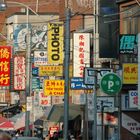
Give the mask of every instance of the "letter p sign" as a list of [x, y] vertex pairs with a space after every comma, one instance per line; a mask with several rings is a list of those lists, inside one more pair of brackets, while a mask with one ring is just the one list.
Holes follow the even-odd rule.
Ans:
[[114, 86], [114, 82], [112, 81], [108, 81], [108, 89], [110, 89]]

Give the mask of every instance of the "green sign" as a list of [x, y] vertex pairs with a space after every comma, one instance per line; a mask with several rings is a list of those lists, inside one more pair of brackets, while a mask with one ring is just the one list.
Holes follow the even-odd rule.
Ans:
[[101, 80], [100, 85], [100, 87], [104, 93], [111, 95], [113, 95], [117, 93], [119, 93], [119, 91], [120, 91], [122, 86], [122, 82], [119, 76], [118, 76], [114, 73], [109, 73], [105, 75], [104, 75]]

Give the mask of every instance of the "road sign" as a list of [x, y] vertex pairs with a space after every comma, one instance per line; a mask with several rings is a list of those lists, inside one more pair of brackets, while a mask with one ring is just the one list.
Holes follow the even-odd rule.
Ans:
[[112, 72], [112, 69], [98, 69], [86, 67], [84, 70], [84, 84], [89, 85], [94, 85], [95, 81], [94, 82], [95, 73], [95, 69], [97, 73], [97, 84], [101, 83], [99, 82], [103, 76], [104, 75], [108, 73]]
[[111, 95], [113, 95], [117, 93], [119, 93], [119, 91], [120, 91], [122, 86], [122, 82], [119, 76], [114, 73], [109, 73], [105, 75], [104, 75], [102, 79], [101, 78], [100, 87], [104, 93]]

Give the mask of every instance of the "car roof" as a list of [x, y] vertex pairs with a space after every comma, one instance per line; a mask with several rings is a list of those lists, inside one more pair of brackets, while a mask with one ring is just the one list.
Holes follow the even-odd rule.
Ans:
[[12, 140], [41, 140], [41, 139], [34, 137], [16, 137], [12, 138]]

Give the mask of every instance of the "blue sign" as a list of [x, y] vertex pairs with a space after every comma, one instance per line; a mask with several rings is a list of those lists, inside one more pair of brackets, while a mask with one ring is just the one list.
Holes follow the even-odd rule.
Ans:
[[84, 89], [82, 90], [89, 89], [93, 89], [93, 86], [89, 85], [85, 85], [84, 83], [84, 79], [79, 77], [75, 77], [71, 79], [71, 89], [80, 90]]
[[38, 77], [33, 77], [32, 80], [32, 89], [40, 89], [40, 78]]
[[37, 76], [38, 76], [39, 72], [39, 68], [38, 67], [34, 67], [33, 69], [32, 67], [32, 75]]
[[119, 50], [121, 54], [131, 54], [135, 53], [136, 55], [137, 51], [137, 47], [138, 39], [137, 35], [132, 35], [128, 34], [130, 35], [124, 34], [126, 35], [121, 35], [120, 38], [120, 49]]

